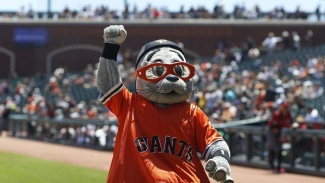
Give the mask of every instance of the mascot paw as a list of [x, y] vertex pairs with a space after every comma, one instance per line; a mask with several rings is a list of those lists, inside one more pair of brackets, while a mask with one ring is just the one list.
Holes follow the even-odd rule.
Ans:
[[107, 43], [112, 43], [119, 44], [119, 45], [123, 43], [126, 38], [127, 34], [126, 30], [125, 30], [123, 25], [112, 25], [110, 26], [105, 28], [104, 31], [104, 36], [103, 34], [104, 42]]
[[205, 168], [209, 175], [209, 177], [219, 182], [224, 183], [234, 183], [234, 180], [229, 176], [230, 174], [230, 167], [228, 162], [225, 158], [216, 156], [218, 157], [213, 157], [212, 159], [208, 160], [206, 165]]

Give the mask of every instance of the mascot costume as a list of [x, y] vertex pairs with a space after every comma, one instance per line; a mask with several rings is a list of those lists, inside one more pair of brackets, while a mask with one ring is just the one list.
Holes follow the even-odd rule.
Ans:
[[[126, 38], [127, 33], [122, 25], [113, 25], [104, 29], [104, 49], [99, 61], [99, 67], [97, 75], [97, 86], [100, 91], [100, 101], [118, 117], [118, 129], [112, 162], [106, 183], [182, 183], [199, 182], [206, 183], [210, 182], [207, 174], [213, 179], [222, 183], [230, 183], [234, 182], [230, 175], [230, 167], [228, 162], [230, 158], [229, 147], [218, 132], [210, 125], [209, 118], [195, 105], [188, 102], [194, 92], [192, 78], [195, 74], [195, 68], [187, 63], [182, 49], [176, 44], [167, 40], [159, 40], [151, 42], [143, 46], [136, 60], [136, 93], [131, 93], [122, 83], [118, 70], [116, 59], [120, 46]], [[201, 152], [207, 162], [204, 169], [196, 152]]]

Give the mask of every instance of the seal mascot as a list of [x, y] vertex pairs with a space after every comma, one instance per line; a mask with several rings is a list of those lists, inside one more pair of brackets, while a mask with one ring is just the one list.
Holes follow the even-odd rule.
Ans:
[[[208, 176], [221, 183], [230, 183], [234, 182], [230, 176], [231, 170], [228, 162], [231, 155], [227, 144], [219, 133], [210, 123], [209, 119], [201, 109], [189, 102], [194, 92], [192, 79], [195, 74], [195, 67], [187, 63], [182, 49], [175, 43], [164, 39], [156, 40], [148, 43], [143, 46], [135, 62], [136, 92], [132, 93], [123, 85], [117, 65], [116, 60], [121, 44], [125, 41], [127, 33], [123, 25], [112, 25], [104, 29], [104, 46], [102, 54], [99, 60], [99, 65], [96, 82], [100, 92], [99, 101], [115, 114], [118, 120], [118, 130], [114, 149], [114, 153], [107, 179], [107, 183], [170, 183], [210, 182]], [[207, 162], [204, 168], [197, 152], [201, 153]]]

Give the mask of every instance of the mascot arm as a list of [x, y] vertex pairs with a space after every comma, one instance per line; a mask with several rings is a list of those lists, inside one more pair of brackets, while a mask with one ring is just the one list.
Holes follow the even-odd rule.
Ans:
[[229, 163], [230, 157], [230, 152], [229, 148], [227, 144], [224, 140], [218, 140], [209, 145], [206, 150], [205, 155], [204, 157], [207, 162], [205, 168], [209, 175], [209, 177], [219, 182], [219, 181], [223, 183], [232, 183], [234, 182], [232, 178], [230, 176], [231, 171]]
[[103, 34], [104, 42], [104, 46], [102, 54], [99, 60], [99, 65], [97, 73], [97, 77], [96, 80], [98, 89], [99, 87], [100, 93], [99, 99], [102, 103], [106, 103], [110, 98], [110, 97], [119, 92], [123, 85], [121, 80], [116, 61], [117, 55], [121, 45], [124, 41], [127, 35], [126, 31], [122, 25], [113, 25], [104, 29], [104, 36]]
[[229, 164], [230, 156], [230, 152], [229, 148], [227, 144], [222, 137], [218, 132], [211, 124], [209, 119], [201, 109], [197, 108], [194, 113], [195, 115], [196, 127], [197, 143], [199, 151], [203, 154], [204, 159], [207, 161], [205, 169], [208, 173], [209, 177], [219, 182], [224, 183], [232, 183], [234, 182], [230, 175], [231, 170]]

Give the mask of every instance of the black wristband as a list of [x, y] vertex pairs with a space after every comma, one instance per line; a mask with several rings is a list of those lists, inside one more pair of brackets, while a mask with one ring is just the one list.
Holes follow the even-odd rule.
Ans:
[[120, 45], [111, 43], [105, 43], [104, 46], [103, 51], [101, 57], [108, 59], [111, 59], [116, 61], [117, 59], [117, 55], [119, 51], [120, 47]]

